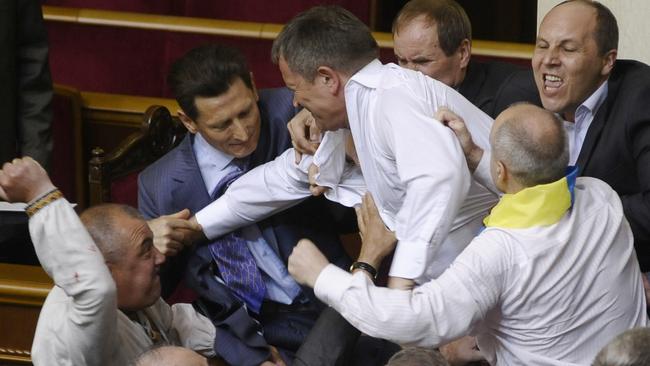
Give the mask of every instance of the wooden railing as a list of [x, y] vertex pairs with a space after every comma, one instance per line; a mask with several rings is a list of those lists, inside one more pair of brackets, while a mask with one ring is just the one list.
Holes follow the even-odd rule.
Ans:
[[0, 364], [31, 364], [31, 355], [30, 351], [34, 333], [41, 307], [52, 286], [52, 281], [40, 267], [8, 264], [0, 264], [0, 330]]
[[[112, 11], [51, 6], [43, 6], [44, 20], [51, 21], [105, 26], [134, 28], [165, 31], [248, 38], [265, 39], [270, 40], [275, 39], [282, 28], [283, 24], [246, 22], [188, 17]], [[475, 40], [472, 43], [472, 53], [481, 56], [527, 59], [531, 58], [533, 46], [528, 44]], [[373, 35], [381, 48], [393, 48], [393, 43], [391, 33], [374, 32]]]

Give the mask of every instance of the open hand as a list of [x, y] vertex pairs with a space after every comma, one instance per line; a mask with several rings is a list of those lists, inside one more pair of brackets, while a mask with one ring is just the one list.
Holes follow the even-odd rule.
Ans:
[[390, 231], [385, 225], [380, 216], [378, 210], [370, 193], [366, 193], [363, 198], [361, 207], [355, 208], [362, 244], [358, 260], [369, 264], [376, 268], [381, 264], [381, 260], [393, 251], [395, 248], [397, 240], [394, 232]]

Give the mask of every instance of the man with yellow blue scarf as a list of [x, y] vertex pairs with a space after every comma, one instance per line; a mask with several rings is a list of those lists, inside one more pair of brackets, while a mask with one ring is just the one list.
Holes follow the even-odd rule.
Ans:
[[[316, 295], [334, 308], [353, 325], [370, 336], [385, 338], [403, 344], [437, 346], [468, 334], [476, 335], [479, 349], [492, 365], [588, 365], [609, 340], [626, 329], [647, 325], [646, 304], [631, 231], [617, 194], [605, 182], [589, 177], [576, 178], [576, 168], [567, 169], [568, 151], [565, 132], [561, 122], [550, 112], [529, 104], [520, 104], [505, 110], [495, 121], [490, 135], [491, 155], [491, 174], [494, 184], [504, 195], [485, 220], [485, 228], [440, 277], [410, 291], [380, 288], [373, 285], [371, 276], [361, 268], [351, 275], [328, 263], [311, 242], [304, 240], [299, 243], [289, 260], [289, 270], [298, 281], [314, 287]], [[395, 238], [383, 226], [370, 199], [365, 199], [360, 222], [364, 242], [359, 261], [375, 267], [394, 244]], [[459, 117], [446, 110], [438, 116], [453, 129], [464, 123]]]

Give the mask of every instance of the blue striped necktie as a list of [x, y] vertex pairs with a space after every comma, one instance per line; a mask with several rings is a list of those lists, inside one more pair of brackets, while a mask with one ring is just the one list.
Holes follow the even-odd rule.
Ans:
[[[210, 244], [210, 252], [219, 269], [222, 279], [238, 298], [245, 302], [248, 308], [254, 312], [259, 313], [266, 290], [266, 288], [260, 271], [247, 245], [247, 242], [239, 234], [239, 229], [221, 237]], [[226, 175], [217, 185], [212, 194], [213, 199], [220, 197], [234, 180], [240, 177], [247, 169], [247, 164], [243, 164], [242, 168], [237, 168]], [[233, 161], [236, 166], [238, 162]]]

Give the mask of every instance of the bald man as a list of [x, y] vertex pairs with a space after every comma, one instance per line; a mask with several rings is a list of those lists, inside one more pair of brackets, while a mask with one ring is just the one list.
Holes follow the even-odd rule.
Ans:
[[[549, 365], [590, 364], [599, 350], [615, 335], [627, 329], [647, 324], [641, 276], [633, 246], [632, 233], [624, 216], [620, 199], [608, 185], [594, 178], [576, 178], [576, 170], [567, 166], [569, 154], [563, 125], [555, 115], [538, 107], [526, 104], [511, 107], [498, 116], [490, 134], [492, 178], [496, 187], [505, 194], [484, 221], [485, 228], [440, 277], [410, 291], [404, 291], [375, 287], [369, 274], [362, 269], [350, 274], [330, 265], [311, 242], [304, 240], [300, 242], [289, 259], [289, 270], [298, 281], [314, 287], [318, 297], [330, 305], [358, 329], [369, 335], [420, 346], [436, 346], [470, 333], [476, 335], [479, 348], [491, 364], [502, 365], [524, 364]], [[365, 229], [362, 253], [376, 253], [369, 263], [376, 265], [396, 241], [387, 233], [371, 201], [366, 199], [362, 223]], [[450, 111], [441, 111], [437, 118], [456, 128], [465, 123]]]
[[164, 347], [155, 348], [146, 352], [137, 359], [134, 366], [208, 366], [208, 362], [206, 358], [191, 350], [183, 347], [173, 346], [162, 346]]
[[191, 304], [177, 304], [170, 306], [160, 298], [159, 268], [165, 258], [153, 247], [153, 235], [147, 224], [133, 207], [113, 204], [94, 206], [78, 217], [71, 206], [53, 185], [43, 168], [31, 158], [23, 158], [4, 164], [0, 173], [0, 199], [12, 202], [28, 202], [29, 230], [38, 257], [45, 271], [51, 276], [55, 285], [49, 293], [40, 313], [31, 352], [33, 365], [127, 365], [143, 352], [158, 344], [170, 344], [188, 347], [209, 357], [214, 357], [215, 328], [209, 320], [194, 309]]

